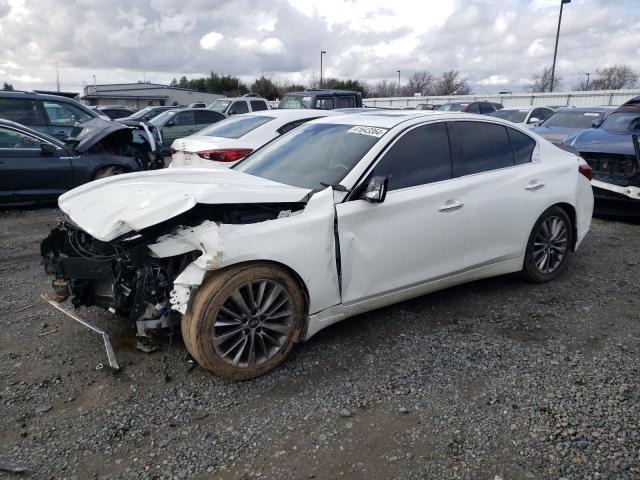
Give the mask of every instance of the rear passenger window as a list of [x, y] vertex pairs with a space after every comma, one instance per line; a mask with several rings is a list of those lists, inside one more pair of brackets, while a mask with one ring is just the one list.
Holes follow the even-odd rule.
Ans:
[[480, 105], [480, 109], [482, 114], [490, 114], [496, 111], [495, 107], [489, 103], [481, 103]]
[[374, 168], [373, 175], [389, 176], [389, 190], [395, 190], [451, 179], [451, 161], [447, 131], [444, 123], [437, 123], [418, 127], [411, 130], [398, 139]]
[[480, 106], [478, 103], [474, 103], [470, 105], [467, 110], [468, 113], [480, 114]]
[[252, 111], [261, 111], [266, 110], [268, 109], [266, 103], [263, 101], [257, 101], [253, 100], [251, 101], [250, 102]]
[[200, 125], [205, 124], [211, 124], [224, 119], [225, 118], [223, 115], [213, 111], [203, 110], [194, 111], [195, 115], [195, 123]]
[[327, 110], [334, 109], [334, 102], [333, 98], [318, 98], [316, 102], [316, 108], [319, 109], [323, 109]]
[[532, 159], [532, 156], [536, 143], [531, 137], [516, 130], [511, 128], [507, 128], [513, 150], [516, 165], [530, 163]]
[[337, 98], [337, 108], [354, 108], [355, 106], [355, 101], [354, 97], [350, 96], [343, 96]]
[[479, 122], [462, 122], [452, 122], [448, 123], [452, 154], [453, 176], [458, 177], [507, 167], [514, 166], [514, 157], [506, 127], [489, 123]]
[[0, 118], [10, 120], [30, 126], [33, 125], [44, 125], [45, 123], [43, 116], [38, 108], [35, 100], [6, 98], [0, 98]]
[[244, 101], [237, 101], [235, 102], [234, 102], [229, 110], [229, 114], [241, 114], [248, 113], [249, 111], [247, 103]]

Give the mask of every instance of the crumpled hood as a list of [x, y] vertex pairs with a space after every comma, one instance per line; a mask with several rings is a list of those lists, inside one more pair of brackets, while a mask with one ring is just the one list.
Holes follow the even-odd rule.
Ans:
[[594, 128], [585, 131], [573, 138], [567, 138], [564, 143], [568, 143], [573, 142], [572, 146], [582, 152], [606, 153], [630, 155], [635, 155], [631, 132], [615, 132], [604, 130], [600, 128]]
[[229, 169], [197, 168], [180, 168], [138, 172], [110, 177], [85, 184], [59, 196], [59, 207], [77, 225], [98, 240], [109, 241], [131, 231], [138, 231], [174, 217], [192, 208], [197, 204], [238, 204], [304, 202], [311, 190], [283, 184]]

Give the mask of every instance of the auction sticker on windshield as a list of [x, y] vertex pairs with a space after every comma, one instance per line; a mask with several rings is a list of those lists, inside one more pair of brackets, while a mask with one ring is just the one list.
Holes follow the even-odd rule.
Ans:
[[388, 130], [383, 128], [364, 126], [355, 126], [348, 130], [349, 133], [356, 133], [375, 137], [379, 138], [383, 136]]

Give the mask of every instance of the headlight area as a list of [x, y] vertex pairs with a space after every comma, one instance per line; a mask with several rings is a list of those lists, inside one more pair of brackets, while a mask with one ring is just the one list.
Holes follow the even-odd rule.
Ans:
[[160, 259], [147, 247], [152, 242], [140, 234], [132, 233], [110, 242], [102, 242], [68, 222], [60, 222], [41, 243], [41, 254], [46, 273], [55, 277], [52, 283], [56, 301], [61, 302], [69, 298], [74, 308], [97, 306], [128, 319], [136, 329], [138, 337], [148, 337], [150, 333], [179, 325], [179, 314], [172, 309], [169, 301], [174, 279], [202, 253], [195, 250]]

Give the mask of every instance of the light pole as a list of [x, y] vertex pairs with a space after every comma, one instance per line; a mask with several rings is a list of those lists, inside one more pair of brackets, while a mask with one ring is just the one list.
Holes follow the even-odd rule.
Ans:
[[551, 75], [550, 92], [553, 92], [553, 88], [555, 72], [555, 68], [557, 53], [559, 36], [562, 16], [563, 6], [566, 2], [567, 4], [571, 2], [571, 0], [561, 0], [561, 5], [559, 16], [555, 45], [553, 61]]
[[320, 80], [319, 87], [322, 88], [323, 78], [323, 55], [327, 53], [326, 51], [321, 51], [320, 54]]
[[586, 77], [587, 77], [585, 90], [589, 91], [589, 81], [590, 73], [586, 73]]
[[401, 71], [399, 70], [397, 70], [398, 78], [398, 96], [400, 96], [400, 88], [401, 82], [400, 77]]

